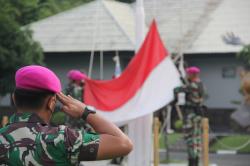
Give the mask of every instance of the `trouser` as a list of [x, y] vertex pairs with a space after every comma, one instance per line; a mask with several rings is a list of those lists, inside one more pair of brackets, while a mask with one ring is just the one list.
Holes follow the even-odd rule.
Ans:
[[190, 113], [187, 117], [186, 122], [184, 128], [185, 138], [187, 146], [188, 158], [189, 163], [188, 166], [198, 166], [199, 164], [199, 158], [201, 150], [201, 133], [202, 135], [201, 126], [201, 118], [200, 116], [195, 114], [196, 113]]
[[197, 158], [189, 158], [188, 165], [189, 166], [198, 166], [199, 164], [199, 157], [195, 157]]

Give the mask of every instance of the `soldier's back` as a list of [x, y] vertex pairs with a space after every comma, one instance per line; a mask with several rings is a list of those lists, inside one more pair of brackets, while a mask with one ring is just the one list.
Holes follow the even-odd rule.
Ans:
[[[39, 122], [38, 117], [33, 117], [28, 120], [24, 117], [19, 117], [18, 120], [12, 122], [3, 128], [0, 129], [0, 165], [63, 165], [72, 165], [70, 159], [77, 161], [77, 157], [73, 157], [72, 153], [67, 153], [72, 150], [70, 145], [74, 143], [76, 137], [77, 138], [74, 134], [80, 134], [75, 131], [62, 125], [58, 127], [53, 127]], [[66, 134], [70, 138], [68, 139], [64, 139]], [[70, 140], [73, 142], [68, 142]], [[70, 156], [66, 154], [71, 154]]]

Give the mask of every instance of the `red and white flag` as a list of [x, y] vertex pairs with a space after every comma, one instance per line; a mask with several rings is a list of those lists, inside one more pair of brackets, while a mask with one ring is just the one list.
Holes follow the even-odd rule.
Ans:
[[94, 80], [86, 80], [85, 87], [85, 100], [86, 104], [94, 106], [98, 111], [101, 114], [110, 120], [118, 124], [120, 124], [139, 117], [153, 112], [169, 103], [173, 98], [173, 89], [181, 84], [180, 81], [180, 76], [175, 66], [172, 61], [168, 51], [165, 48], [160, 38], [155, 20], [153, 21], [149, 31], [141, 47], [121, 75], [121, 76], [115, 79], [106, 81]]

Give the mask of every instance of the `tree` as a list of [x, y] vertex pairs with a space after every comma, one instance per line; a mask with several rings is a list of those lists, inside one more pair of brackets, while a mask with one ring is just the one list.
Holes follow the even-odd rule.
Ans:
[[238, 57], [244, 61], [245, 65], [245, 66], [248, 70], [250, 67], [250, 44], [246, 45], [245, 45], [241, 51], [237, 54], [237, 58]]
[[16, 15], [18, 12], [17, 8], [13, 7], [13, 5], [9, 2], [4, 0], [0, 2], [0, 39], [1, 37], [0, 44], [0, 96], [3, 96], [10, 92], [12, 92], [14, 88], [14, 75], [17, 69], [24, 65], [35, 64], [42, 64], [43, 59], [43, 55], [42, 50], [39, 44], [32, 40], [32, 35], [31, 31], [27, 28], [21, 28], [21, 25], [16, 21], [17, 19]]
[[137, 0], [116, 0], [118, 1], [128, 3], [132, 3], [136, 1]]
[[0, 3], [2, 5], [7, 9], [8, 14], [12, 16], [12, 17], [18, 24], [22, 25], [26, 25], [30, 23], [44, 18], [55, 14], [63, 11], [80, 5], [84, 3], [92, 1], [93, 0], [1, 0]]
[[92, 0], [0, 0], [0, 65], [0, 96], [3, 96], [10, 92], [12, 92], [14, 87], [14, 75], [17, 69], [24, 65], [35, 64], [43, 64], [43, 56], [42, 49], [38, 43], [32, 39], [32, 33], [26, 25], [38, 20], [44, 18], [87, 2]]

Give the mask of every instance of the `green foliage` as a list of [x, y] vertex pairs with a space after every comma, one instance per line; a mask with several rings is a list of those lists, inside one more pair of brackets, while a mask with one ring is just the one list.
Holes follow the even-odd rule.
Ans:
[[[39, 4], [38, 11], [37, 9], [38, 19], [41, 19], [55, 14], [72, 8], [80, 5], [84, 3], [86, 3], [91, 1], [93, 0], [40, 0], [38, 4]], [[30, 22], [36, 21], [35, 18]]]
[[134, 0], [116, 0], [118, 1], [128, 3], [132, 3], [136, 1]]
[[38, 43], [32, 40], [31, 31], [25, 28], [21, 29], [19, 23], [15, 20], [18, 19], [14, 16], [18, 15], [18, 10], [12, 6], [11, 1], [4, 1], [4, 0], [0, 2], [0, 39], [1, 37], [0, 44], [0, 95], [4, 95], [12, 91], [14, 87], [14, 74], [16, 70], [22, 66], [30, 64], [41, 64], [43, 59], [42, 49]]
[[[183, 134], [179, 133], [171, 133], [173, 134], [169, 134], [167, 135], [168, 139], [168, 145], [170, 146], [175, 144], [180, 140], [183, 138]], [[160, 149], [165, 149], [166, 147], [166, 145], [164, 141], [164, 135], [160, 135], [160, 141], [159, 139], [160, 143], [159, 142], [160, 146]]]
[[11, 18], [15, 21], [20, 25], [26, 25], [30, 23], [41, 19], [55, 14], [60, 12], [80, 5], [87, 2], [92, 1], [90, 0], [1, 0], [0, 2], [1, 8], [4, 8], [6, 13], [11, 16]]
[[[218, 138], [220, 142], [216, 141], [210, 146], [210, 150], [211, 152], [215, 152], [219, 150], [233, 150], [233, 149], [238, 147], [242, 145], [243, 145], [250, 140], [250, 135], [233, 135], [235, 136], [230, 136]], [[250, 144], [247, 145], [238, 151], [238, 152], [243, 153], [250, 153]], [[231, 147], [232, 149], [230, 149]], [[223, 146], [224, 145], [226, 146]]]
[[245, 45], [241, 51], [237, 54], [237, 58], [238, 57], [244, 61], [247, 67], [250, 67], [250, 44], [246, 45]]
[[14, 85], [14, 75], [17, 69], [24, 65], [35, 64], [43, 64], [43, 56], [42, 49], [39, 44], [32, 39], [32, 32], [28, 28], [28, 26], [23, 26], [38, 20], [52, 15], [79, 5], [86, 2], [91, 0], [0, 0], [0, 65], [0, 96], [3, 96], [8, 93], [13, 91]]

